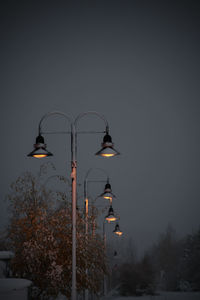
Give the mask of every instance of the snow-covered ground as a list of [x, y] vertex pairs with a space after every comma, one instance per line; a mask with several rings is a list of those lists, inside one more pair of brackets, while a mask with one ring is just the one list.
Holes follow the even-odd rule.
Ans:
[[160, 295], [156, 296], [147, 296], [129, 297], [123, 297], [115, 295], [113, 295], [106, 297], [105, 297], [100, 300], [200, 300], [200, 292], [161, 292]]
[[[114, 293], [111, 295], [104, 297], [101, 298], [101, 300], [200, 300], [200, 292], [160, 292], [159, 295], [153, 296], [147, 296], [129, 297], [123, 297], [118, 295]], [[63, 296], [61, 296], [56, 299], [58, 300], [65, 300], [67, 299]]]
[[32, 282], [28, 280], [24, 279], [14, 278], [1, 278], [0, 281], [0, 299], [3, 300], [13, 300], [17, 299], [22, 300], [27, 300], [28, 298], [28, 287], [31, 286]]

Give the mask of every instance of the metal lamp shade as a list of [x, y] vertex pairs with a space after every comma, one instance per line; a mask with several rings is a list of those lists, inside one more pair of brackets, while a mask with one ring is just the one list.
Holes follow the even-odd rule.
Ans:
[[120, 236], [124, 233], [120, 230], [119, 224], [116, 224], [115, 229], [113, 231], [114, 233]]
[[114, 211], [111, 204], [109, 208], [108, 214], [105, 218], [108, 222], [112, 222], [117, 220], [117, 219], [114, 214]]
[[112, 200], [115, 196], [112, 192], [110, 183], [108, 181], [107, 184], [105, 186], [104, 192], [99, 196], [103, 197], [105, 199]]
[[119, 152], [113, 148], [114, 144], [112, 143], [112, 139], [110, 135], [108, 134], [107, 133], [104, 137], [102, 145], [102, 149], [96, 153], [96, 155], [104, 157], [110, 157], [114, 156], [119, 155]]
[[44, 143], [44, 139], [40, 134], [36, 139], [36, 144], [35, 142], [34, 147], [35, 149], [26, 156], [38, 158], [42, 158], [54, 155], [46, 149], [46, 144]]

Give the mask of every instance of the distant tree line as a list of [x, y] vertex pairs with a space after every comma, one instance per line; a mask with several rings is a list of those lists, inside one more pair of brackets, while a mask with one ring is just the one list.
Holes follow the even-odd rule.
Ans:
[[118, 281], [120, 294], [128, 296], [131, 295], [154, 294], [157, 290], [174, 291], [200, 291], [200, 229], [194, 233], [182, 238], [177, 238], [175, 231], [170, 225], [165, 232], [161, 235], [158, 240], [145, 254], [141, 259], [132, 258], [131, 260], [129, 255], [127, 260], [121, 264], [118, 270]]

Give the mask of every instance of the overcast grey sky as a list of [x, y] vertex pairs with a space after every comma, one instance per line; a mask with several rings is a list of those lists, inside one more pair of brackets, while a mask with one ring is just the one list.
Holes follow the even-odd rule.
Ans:
[[[199, 140], [200, 118], [199, 90], [200, 16], [200, 1], [194, 1], [79, 1], [19, 1], [1, 1], [1, 119], [1, 189], [1, 207], [0, 216], [2, 229], [7, 220], [4, 199], [9, 190], [10, 183], [26, 170], [37, 172], [41, 161], [37, 161], [26, 156], [31, 150], [35, 139], [40, 118], [46, 113], [53, 110], [60, 110], [75, 118], [80, 112], [94, 110], [105, 115], [110, 125], [110, 132], [116, 147], [123, 155], [106, 161], [92, 155], [99, 150], [103, 135], [80, 136], [78, 144], [78, 180], [82, 183], [86, 171], [92, 167], [101, 167], [107, 170], [110, 175], [113, 191], [118, 197], [113, 205], [120, 215], [121, 228], [127, 236], [131, 236], [140, 250], [157, 240], [158, 235], [171, 223], [181, 235], [191, 232], [199, 227], [200, 195], [200, 144]], [[55, 165], [58, 173], [70, 175], [70, 138], [63, 136], [46, 136], [47, 148], [55, 154], [51, 160]], [[96, 118], [88, 117], [79, 122], [79, 129], [104, 129], [103, 123]], [[63, 121], [53, 118], [45, 122], [45, 128], [52, 129], [64, 127]], [[99, 173], [94, 176], [103, 179]]]

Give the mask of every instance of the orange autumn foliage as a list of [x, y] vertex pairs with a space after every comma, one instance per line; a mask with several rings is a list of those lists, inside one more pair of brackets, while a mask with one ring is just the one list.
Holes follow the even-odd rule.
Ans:
[[[53, 197], [51, 192], [38, 184], [38, 180], [31, 173], [26, 173], [18, 178], [12, 186], [12, 190], [9, 196], [11, 217], [9, 228], [9, 233], [10, 245], [15, 254], [12, 264], [12, 269], [15, 276], [29, 279], [33, 281], [35, 288], [35, 299], [48, 299], [49, 295], [56, 297], [60, 292], [70, 298], [71, 290], [71, 274], [72, 258], [71, 209], [71, 201], [69, 201], [64, 193], [58, 192]], [[103, 275], [106, 271], [106, 266], [103, 246], [103, 242], [97, 234], [89, 236], [88, 241], [86, 246], [85, 231], [85, 220], [83, 212], [77, 209], [77, 290], [80, 292], [87, 288], [97, 294], [101, 287]], [[94, 224], [95, 214], [89, 218], [89, 228]], [[89, 271], [86, 275], [86, 264]]]

